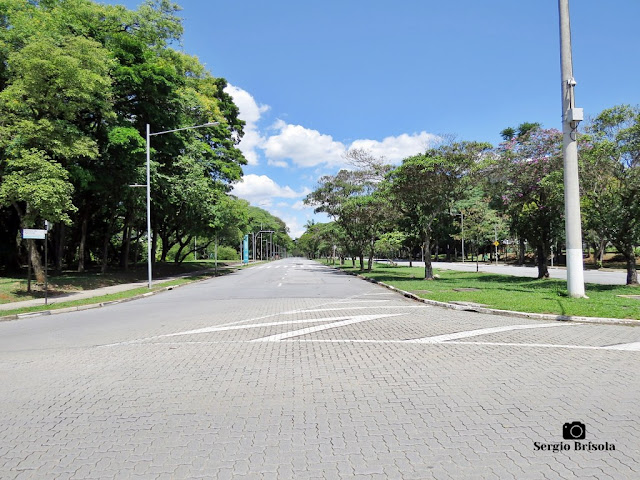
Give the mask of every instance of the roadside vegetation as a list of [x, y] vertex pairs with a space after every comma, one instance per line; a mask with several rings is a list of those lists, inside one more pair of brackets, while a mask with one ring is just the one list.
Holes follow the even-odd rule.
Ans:
[[[117, 277], [133, 278], [147, 261], [147, 246], [151, 246], [151, 259], [158, 273], [166, 263], [237, 256], [243, 236], [264, 230], [272, 233], [257, 254], [264, 259], [268, 252], [291, 250], [292, 241], [282, 220], [230, 194], [234, 184], [241, 181], [246, 160], [238, 147], [246, 127], [222, 77], [213, 76], [197, 58], [180, 48], [183, 31], [178, 5], [170, 0], [145, 0], [134, 10], [89, 0], [59, 0], [43, 1], [3, 0], [0, 12], [0, 206], [0, 275], [7, 278], [26, 278], [28, 263], [38, 284], [44, 284], [44, 240], [22, 239], [21, 230], [50, 227], [47, 238], [49, 271], [53, 273], [90, 272], [83, 280], [93, 285]], [[151, 138], [151, 239], [147, 234], [145, 189], [131, 186], [146, 186], [147, 125], [152, 133], [168, 132]]]
[[[519, 265], [532, 256], [540, 279], [547, 279], [550, 264], [565, 265], [564, 201], [562, 133], [554, 129], [546, 129], [537, 123], [524, 122], [516, 128], [506, 128], [501, 133], [504, 141], [497, 147], [484, 143], [443, 139], [420, 154], [406, 158], [396, 167], [366, 151], [353, 149], [346, 155], [352, 167], [320, 178], [316, 189], [307, 196], [305, 203], [331, 216], [332, 223], [309, 224], [297, 245], [310, 258], [333, 256], [358, 259], [360, 271], [371, 270], [374, 257], [421, 259], [425, 264], [422, 279], [434, 279], [432, 259], [443, 255], [451, 261], [472, 257], [493, 260], [497, 256], [504, 260], [510, 254]], [[605, 253], [612, 250], [620, 256], [627, 273], [626, 284], [638, 286], [637, 265], [640, 240], [640, 107], [620, 105], [602, 111], [587, 124], [578, 138], [583, 240], [596, 268], [602, 267]]]
[[[358, 267], [348, 266], [335, 266], [345, 271], [362, 275], [414, 294], [421, 298], [444, 302], [469, 302], [494, 309], [563, 315], [628, 319], [640, 320], [640, 293], [636, 287], [588, 284], [585, 289], [589, 299], [575, 299], [567, 296], [565, 281], [551, 279], [540, 280], [527, 277], [517, 277], [484, 273], [475, 273], [433, 269], [438, 278], [426, 283], [423, 278], [424, 272], [421, 267], [412, 267], [385, 265], [375, 263], [371, 271], [361, 272]], [[623, 295], [638, 297], [634, 298], [623, 297]]]

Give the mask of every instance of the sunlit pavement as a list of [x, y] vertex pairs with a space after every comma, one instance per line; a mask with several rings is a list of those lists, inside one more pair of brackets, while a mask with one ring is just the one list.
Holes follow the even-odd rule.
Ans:
[[[285, 259], [144, 299], [94, 310], [0, 323], [0, 478], [457, 478], [638, 478], [640, 474], [639, 410], [640, 386], [640, 329], [621, 326], [537, 321], [447, 310], [414, 302], [370, 283], [302, 259]], [[575, 422], [584, 424], [585, 440], [562, 438], [582, 430]]]

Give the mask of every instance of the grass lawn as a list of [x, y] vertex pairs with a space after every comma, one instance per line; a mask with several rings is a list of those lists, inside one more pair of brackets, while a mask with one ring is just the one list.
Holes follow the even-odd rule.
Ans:
[[[640, 288], [633, 287], [591, 284], [586, 284], [586, 293], [589, 299], [574, 299], [567, 296], [566, 281], [550, 279], [545, 280], [485, 273], [465, 272], [433, 269], [441, 278], [431, 281], [424, 281], [424, 268], [374, 264], [373, 272], [363, 272], [363, 275], [412, 293], [422, 298], [444, 302], [472, 302], [495, 309], [577, 316], [584, 316], [629, 319], [640, 320]], [[360, 273], [358, 268], [348, 267], [340, 267], [346, 271]], [[618, 295], [637, 295], [636, 299], [619, 297]]]

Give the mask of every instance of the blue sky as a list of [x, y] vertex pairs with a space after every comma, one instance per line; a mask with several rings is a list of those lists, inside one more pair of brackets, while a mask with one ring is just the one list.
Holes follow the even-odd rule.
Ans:
[[[462, 140], [487, 141], [497, 146], [501, 129], [525, 122], [539, 122], [549, 128], [561, 128], [561, 109], [558, 13], [557, 0], [460, 0], [453, 2], [414, 0], [395, 2], [372, 0], [285, 0], [259, 1], [180, 0], [185, 30], [182, 50], [198, 57], [215, 76], [224, 77], [248, 127], [241, 147], [250, 164], [245, 167], [245, 178], [233, 192], [285, 220], [294, 238], [300, 236], [308, 219], [327, 220], [302, 205], [303, 196], [315, 187], [320, 176], [335, 173], [344, 165], [343, 152], [352, 147], [365, 148], [395, 164], [408, 155], [419, 153], [445, 133]], [[584, 108], [587, 117], [619, 103], [640, 104], [640, 39], [640, 0], [571, 0], [571, 13], [576, 105]], [[103, 1], [136, 9], [140, 0]]]

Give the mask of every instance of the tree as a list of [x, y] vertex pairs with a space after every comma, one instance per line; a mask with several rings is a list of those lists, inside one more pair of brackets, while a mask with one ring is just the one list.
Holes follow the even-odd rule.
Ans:
[[388, 176], [394, 206], [399, 209], [402, 216], [411, 220], [416, 230], [420, 231], [424, 243], [425, 255], [425, 279], [429, 280], [433, 279], [433, 270], [431, 262], [431, 245], [433, 238], [434, 222], [439, 215], [449, 211], [452, 204], [461, 194], [464, 187], [463, 179], [475, 163], [492, 147], [486, 143], [468, 142], [460, 142], [429, 149], [425, 153], [407, 158], [394, 170]]
[[406, 241], [406, 235], [399, 231], [393, 231], [382, 234], [379, 239], [375, 243], [375, 249], [377, 253], [392, 258], [398, 255], [402, 249]]
[[[70, 222], [69, 213], [75, 210], [71, 202], [73, 187], [68, 181], [68, 175], [61, 165], [52, 161], [41, 151], [34, 150], [27, 152], [21, 152], [20, 156], [11, 160], [6, 167], [0, 186], [0, 205], [13, 205], [20, 219], [21, 228], [32, 228], [36, 226], [43, 226], [43, 220]], [[33, 246], [33, 240], [28, 240], [29, 252], [37, 281], [44, 282], [44, 272], [39, 254]]]
[[368, 269], [371, 270], [374, 253], [375, 240], [392, 218], [393, 212], [385, 195], [381, 190], [383, 180], [390, 167], [364, 150], [355, 150], [347, 153], [347, 158], [357, 168], [353, 170], [343, 169], [333, 176], [324, 176], [319, 181], [318, 187], [305, 198], [305, 204], [315, 206], [315, 212], [324, 212], [331, 216], [344, 232], [348, 242], [348, 248], [358, 256], [360, 261], [360, 269], [364, 271], [364, 255], [368, 256]]
[[626, 284], [631, 285], [638, 285], [638, 280], [635, 253], [635, 246], [640, 243], [640, 108], [621, 105], [602, 111], [589, 127], [592, 142], [583, 148], [585, 163], [591, 167], [598, 166], [604, 173], [600, 183], [596, 184], [588, 179], [585, 183], [589, 189], [586, 195], [587, 217], [591, 227], [599, 229], [616, 247], [626, 260], [627, 274]]
[[564, 235], [563, 217], [564, 213], [562, 168], [562, 137], [560, 131], [538, 128], [499, 145], [499, 154], [490, 173], [493, 179], [493, 186], [500, 194], [504, 211], [509, 215], [511, 230], [517, 237], [528, 241], [536, 251], [538, 270], [538, 278], [548, 278], [548, 260], [553, 242]]

